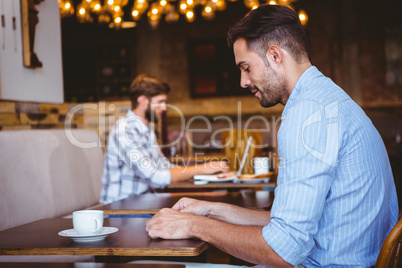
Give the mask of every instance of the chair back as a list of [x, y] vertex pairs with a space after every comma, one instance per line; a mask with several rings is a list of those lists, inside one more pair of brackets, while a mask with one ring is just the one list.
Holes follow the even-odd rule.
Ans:
[[247, 145], [247, 141], [250, 136], [253, 137], [251, 144], [245, 164], [243, 168], [242, 174], [253, 174], [254, 172], [252, 161], [255, 156], [260, 156], [262, 152], [261, 146], [263, 145], [261, 132], [255, 130], [239, 129], [231, 129], [228, 131], [222, 131], [222, 138], [224, 149], [224, 154], [230, 160], [229, 166], [232, 171], [236, 171], [240, 168], [240, 163]]
[[380, 251], [375, 267], [378, 268], [394, 268], [402, 266], [402, 261], [400, 261], [401, 254], [402, 248], [401, 250], [402, 236], [402, 219], [400, 219], [387, 237]]
[[0, 161], [0, 230], [6, 229], [40, 219], [58, 217], [71, 213], [76, 210], [87, 208], [98, 204], [102, 185], [101, 180], [103, 169], [103, 154], [100, 146], [94, 146], [87, 148], [78, 144], [100, 144], [98, 134], [93, 130], [73, 129], [71, 133], [72, 137], [68, 138], [64, 129], [47, 129], [40, 130], [0, 131], [0, 146], [1, 150]]

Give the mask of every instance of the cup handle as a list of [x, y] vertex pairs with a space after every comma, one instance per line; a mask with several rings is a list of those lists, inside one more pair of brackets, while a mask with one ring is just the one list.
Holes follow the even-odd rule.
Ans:
[[96, 224], [95, 228], [93, 232], [97, 233], [101, 230], [102, 226], [102, 224], [100, 220], [96, 218], [94, 219]]

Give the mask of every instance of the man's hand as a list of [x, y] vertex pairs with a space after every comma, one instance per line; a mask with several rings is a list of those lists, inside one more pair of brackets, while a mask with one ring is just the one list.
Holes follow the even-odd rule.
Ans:
[[219, 202], [214, 202], [198, 200], [190, 198], [184, 197], [179, 200], [172, 208], [173, 209], [182, 212], [192, 213], [193, 214], [203, 216], [221, 221], [238, 225], [251, 225], [264, 226], [268, 224], [270, 220], [270, 212], [262, 210], [255, 210], [244, 208], [230, 204], [223, 203]]
[[203, 201], [184, 197], [179, 200], [172, 208], [172, 209], [177, 210], [181, 212], [187, 212], [203, 216], [207, 216], [210, 214], [210, 210], [213, 205], [213, 202]]
[[209, 161], [211, 162], [207, 162], [202, 165], [202, 173], [206, 175], [216, 174], [221, 173], [226, 173], [230, 172], [230, 170], [227, 162], [225, 161]]
[[[147, 221], [146, 226], [146, 230], [151, 238], [176, 239], [180, 239], [197, 238], [207, 242], [236, 257], [253, 263], [270, 264], [280, 267], [294, 267], [287, 263], [278, 255], [273, 251], [265, 241], [262, 235], [262, 226], [248, 225], [236, 225], [189, 213], [179, 211], [174, 209], [164, 208], [159, 211], [153, 218]], [[188, 200], [187, 207], [196, 203], [191, 200]]]
[[192, 222], [197, 216], [190, 213], [186, 213], [175, 210], [174, 209], [164, 208], [154, 215], [155, 216], [146, 222], [146, 230], [151, 238], [176, 239], [181, 239], [192, 238], [191, 230]]

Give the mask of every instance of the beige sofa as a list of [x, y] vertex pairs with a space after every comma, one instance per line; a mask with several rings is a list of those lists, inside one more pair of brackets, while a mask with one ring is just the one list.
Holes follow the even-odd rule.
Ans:
[[[40, 130], [6, 131], [0, 131], [0, 230], [2, 230], [44, 218], [65, 216], [76, 210], [83, 209], [97, 205], [101, 188], [101, 179], [103, 167], [103, 155], [98, 136], [96, 132], [88, 130], [63, 130]], [[8, 261], [1, 258], [0, 261]]]

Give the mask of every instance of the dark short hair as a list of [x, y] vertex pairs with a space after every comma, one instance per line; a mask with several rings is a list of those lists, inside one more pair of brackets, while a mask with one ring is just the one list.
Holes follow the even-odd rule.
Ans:
[[149, 99], [157, 95], [163, 94], [167, 94], [170, 90], [170, 88], [167, 83], [162, 82], [162, 81], [155, 77], [144, 74], [141, 74], [134, 79], [130, 86], [129, 91], [129, 95], [131, 102], [132, 109], [136, 108], [138, 104], [137, 99], [143, 95], [149, 98]]
[[264, 57], [270, 45], [275, 44], [286, 50], [296, 62], [300, 63], [305, 57], [309, 57], [307, 38], [296, 12], [286, 6], [276, 5], [262, 5], [251, 11], [242, 19], [238, 22], [229, 30], [227, 39], [229, 47], [233, 48], [235, 41], [239, 39], [244, 39], [247, 43], [247, 48], [260, 54], [260, 56]]

